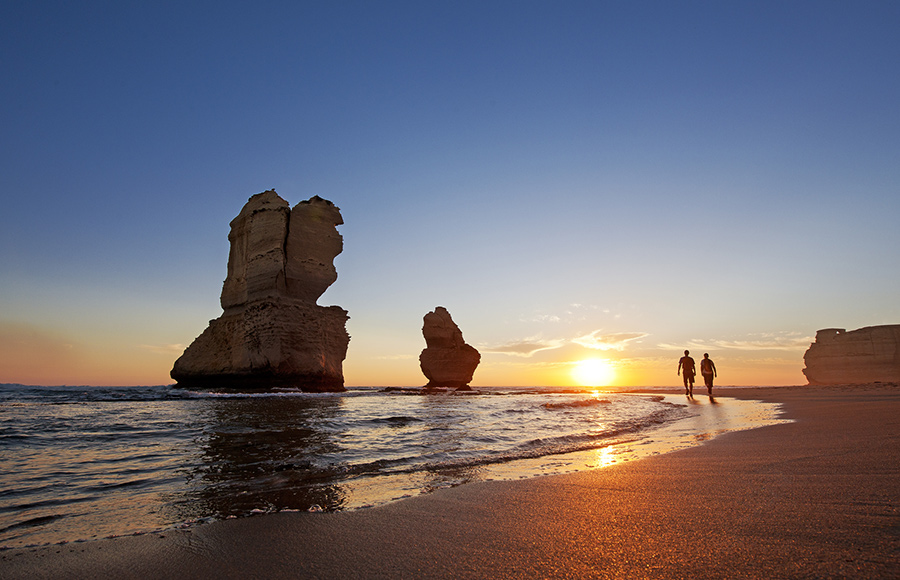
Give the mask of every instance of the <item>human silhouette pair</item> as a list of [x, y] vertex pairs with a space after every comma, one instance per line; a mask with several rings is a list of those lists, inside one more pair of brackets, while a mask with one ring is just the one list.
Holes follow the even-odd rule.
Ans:
[[[693, 399], [693, 390], [696, 374], [695, 360], [690, 356], [689, 350], [684, 350], [684, 356], [680, 358], [678, 365], [678, 372], [683, 378], [686, 396]], [[715, 364], [709, 357], [709, 353], [704, 353], [700, 366], [701, 373], [708, 391], [708, 395], [712, 397], [713, 380], [717, 375]]]

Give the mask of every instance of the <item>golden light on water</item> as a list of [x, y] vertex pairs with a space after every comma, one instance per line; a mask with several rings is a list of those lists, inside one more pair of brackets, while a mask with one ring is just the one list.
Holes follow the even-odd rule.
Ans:
[[594, 463], [593, 468], [600, 468], [617, 464], [620, 460], [616, 453], [614, 453], [614, 446], [610, 445], [596, 450], [595, 453]]
[[609, 360], [597, 358], [580, 360], [574, 364], [571, 374], [577, 384], [588, 387], [605, 386], [611, 385], [615, 381], [616, 373], [614, 368]]

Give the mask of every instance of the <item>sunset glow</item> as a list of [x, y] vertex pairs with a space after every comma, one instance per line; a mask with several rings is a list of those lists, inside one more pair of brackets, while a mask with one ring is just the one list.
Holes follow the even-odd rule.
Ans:
[[572, 376], [577, 383], [582, 386], [606, 386], [611, 384], [615, 381], [616, 375], [615, 370], [609, 361], [605, 359], [585, 359], [574, 364], [572, 371]]
[[525, 11], [500, 3], [284, 3], [255, 6], [251, 20], [240, 4], [225, 1], [213, 22], [204, 6], [118, 3], [114, 11], [62, 10], [45, 2], [18, 2], [12, 16], [0, 20], [4, 79], [13, 90], [2, 92], [5, 192], [0, 238], [0, 383], [103, 385], [169, 385], [174, 362], [222, 311], [221, 297], [231, 249], [230, 226], [251, 196], [272, 188], [292, 207], [317, 195], [340, 208], [342, 252], [332, 262], [339, 277], [317, 295], [317, 305], [345, 309], [350, 340], [341, 368], [345, 387], [422, 386], [423, 316], [442, 305], [481, 357], [470, 386], [681, 386], [676, 364], [685, 351], [714, 358], [721, 386], [806, 384], [804, 355], [819, 330], [900, 323], [898, 248], [900, 117], [898, 76], [889, 74], [900, 48], [896, 2], [801, 4], [786, 8], [776, 3], [655, 3], [653, 8], [626, 2], [537, 3]]

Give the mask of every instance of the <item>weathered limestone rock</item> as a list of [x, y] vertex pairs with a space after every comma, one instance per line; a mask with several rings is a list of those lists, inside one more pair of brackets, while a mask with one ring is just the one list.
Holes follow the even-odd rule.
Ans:
[[299, 202], [290, 213], [289, 230], [285, 247], [287, 258], [284, 269], [288, 295], [297, 299], [315, 302], [338, 277], [332, 261], [343, 251], [342, 238], [334, 226], [343, 224], [339, 209], [329, 202], [316, 196], [305, 202]]
[[421, 370], [429, 381], [425, 388], [441, 387], [468, 390], [468, 386], [480, 361], [480, 355], [475, 348], [465, 343], [461, 331], [453, 321], [448, 311], [443, 307], [438, 307], [424, 316], [423, 335], [426, 342], [426, 347], [419, 356]]
[[860, 384], [879, 382], [900, 383], [900, 325], [884, 325], [862, 328], [848, 332], [844, 329], [833, 328], [818, 330], [815, 341], [806, 352], [804, 356], [806, 367], [803, 371], [811, 385]]
[[342, 363], [350, 340], [346, 330], [347, 312], [338, 306], [322, 307], [315, 302], [338, 277], [332, 261], [342, 250], [342, 238], [335, 228], [343, 223], [339, 210], [332, 203], [316, 196], [293, 207], [271, 190], [252, 196], [231, 225], [228, 269], [221, 296], [223, 315], [210, 323], [208, 328], [190, 345], [176, 362], [170, 374], [182, 387], [208, 389], [265, 390], [277, 387], [290, 387], [312, 392], [343, 391]]
[[231, 230], [228, 237], [230, 244], [227, 274], [223, 287], [220, 300], [224, 311], [259, 299], [284, 294], [285, 239], [290, 211], [289, 203], [278, 196], [273, 189], [251, 197], [240, 213], [230, 224]]

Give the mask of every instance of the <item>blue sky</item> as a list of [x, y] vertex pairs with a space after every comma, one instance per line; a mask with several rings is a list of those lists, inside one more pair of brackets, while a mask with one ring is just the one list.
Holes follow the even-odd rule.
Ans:
[[274, 187], [291, 205], [318, 194], [342, 208], [345, 252], [336, 260], [339, 279], [319, 301], [349, 310], [351, 343], [344, 369], [348, 384], [420, 384], [421, 317], [439, 304], [448, 308], [469, 342], [484, 354], [474, 384], [560, 384], [572, 362], [589, 356], [607, 357], [619, 370], [619, 383], [675, 385], [677, 356], [685, 347], [710, 351], [726, 384], [801, 384], [802, 354], [818, 328], [900, 323], [900, 234], [896, 225], [900, 212], [900, 5], [892, 2], [304, 2], [216, 3], [10, 2], [1, 9], [0, 186], [0, 382], [123, 384], [165, 383], [173, 361], [221, 310], [217, 301], [226, 270], [228, 223], [252, 194]]

